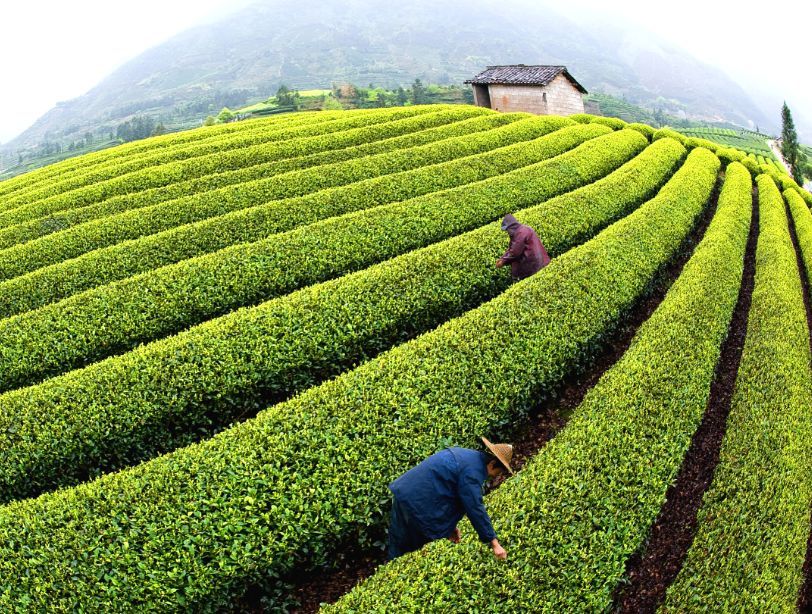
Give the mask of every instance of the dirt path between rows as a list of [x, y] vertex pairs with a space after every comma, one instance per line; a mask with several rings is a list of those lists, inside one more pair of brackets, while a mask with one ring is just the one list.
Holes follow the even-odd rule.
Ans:
[[754, 283], [755, 251], [758, 232], [758, 216], [757, 195], [754, 187], [752, 200], [753, 214], [745, 252], [743, 279], [727, 336], [723, 344], [711, 388], [708, 404], [701, 423], [694, 435], [675, 482], [666, 491], [666, 501], [653, 525], [648, 540], [627, 562], [626, 575], [629, 584], [621, 584], [615, 592], [614, 611], [625, 613], [655, 612], [664, 599], [667, 589], [679, 573], [697, 528], [697, 516], [704, 494], [711, 482], [717, 464], [747, 330], [747, 322]]
[[791, 177], [791, 170], [789, 166], [785, 160], [783, 156], [776, 140], [770, 139], [766, 141], [773, 153], [786, 170]]
[[[789, 207], [785, 201], [785, 206], [791, 239], [795, 250], [801, 281], [809, 334], [810, 352], [812, 352], [812, 293], [809, 282], [809, 274], [799, 246], [794, 220]], [[798, 611], [803, 614], [812, 613], [812, 509], [810, 515], [810, 532], [808, 537], [807, 546], [803, 568], [803, 582], [799, 594], [797, 605]]]
[[[518, 472], [550, 440], [565, 426], [570, 415], [606, 371], [614, 365], [627, 350], [636, 332], [660, 304], [704, 235], [716, 209], [720, 182], [717, 182], [711, 201], [686, 241], [679, 250], [679, 256], [658, 274], [648, 295], [637, 304], [609, 337], [603, 347], [599, 348], [588, 370], [570, 376], [542, 402], [531, 411], [528, 418], [511, 434], [514, 447], [513, 464]], [[290, 587], [287, 594], [295, 598], [299, 606], [289, 610], [295, 614], [309, 614], [317, 612], [321, 603], [333, 603], [363, 580], [373, 574], [378, 566], [386, 560], [382, 549], [361, 550], [353, 547], [341, 553], [335, 569], [328, 571], [299, 572], [284, 580]], [[263, 601], [270, 595], [255, 585], [242, 598], [233, 604], [233, 611], [255, 614], [265, 611]], [[490, 486], [490, 490], [498, 488], [505, 479], [497, 479]]]

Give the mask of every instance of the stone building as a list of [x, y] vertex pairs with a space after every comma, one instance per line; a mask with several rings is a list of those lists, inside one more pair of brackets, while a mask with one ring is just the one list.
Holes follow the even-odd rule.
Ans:
[[585, 112], [583, 96], [588, 91], [574, 79], [565, 66], [520, 65], [490, 66], [484, 71], [473, 78], [464, 82], [472, 85], [476, 105], [504, 112], [526, 112], [543, 115], [569, 115]]

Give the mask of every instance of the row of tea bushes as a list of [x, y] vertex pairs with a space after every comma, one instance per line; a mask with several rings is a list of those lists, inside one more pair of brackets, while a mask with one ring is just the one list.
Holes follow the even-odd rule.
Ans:
[[794, 611], [798, 598], [809, 530], [809, 512], [812, 499], [812, 419], [812, 384], [810, 340], [796, 255], [790, 237], [783, 199], [770, 176], [758, 176], [760, 231], [756, 257], [755, 281], [746, 339], [718, 465], [698, 515], [698, 530], [681, 571], [666, 595], [665, 612], [710, 609], [728, 611]]
[[[201, 149], [200, 155], [188, 157], [183, 156], [186, 148], [171, 149], [167, 152], [156, 154], [149, 151], [133, 159], [121, 161], [117, 157], [97, 168], [82, 168], [59, 175], [59, 180], [46, 182], [44, 186], [26, 190], [4, 197], [0, 209], [5, 213], [20, 207], [26, 208], [41, 203], [60, 203], [74, 199], [79, 205], [95, 201], [94, 193], [126, 193], [138, 190], [141, 182], [148, 181], [149, 172], [163, 172], [167, 166], [171, 169], [181, 168], [193, 175], [207, 166], [212, 166], [217, 156], [222, 156], [224, 165], [233, 160], [237, 160], [236, 168], [243, 166], [233, 155], [244, 150], [255, 154], [264, 148], [273, 150], [288, 141], [295, 142], [310, 138], [334, 134], [378, 124], [383, 124], [428, 113], [428, 107], [400, 114], [390, 113], [347, 115], [334, 121], [320, 122], [302, 122], [290, 127], [285, 126], [256, 130], [235, 136], [227, 136], [194, 147]], [[153, 160], [154, 156], [167, 157], [165, 161]], [[132, 170], [126, 171], [129, 166], [135, 166]], [[178, 160], [173, 159], [177, 150]]]
[[[189, 214], [202, 215], [205, 207], [199, 201], [184, 203], [174, 214], [167, 208], [161, 208], [162, 216], [129, 215], [130, 225], [121, 216], [77, 229], [70, 241], [66, 232], [59, 239], [50, 237], [3, 252], [8, 258], [0, 259], [0, 270], [12, 279], [0, 283], [0, 313], [8, 315], [35, 308], [85, 290], [240, 243], [253, 242], [277, 233], [349, 212], [416, 198], [445, 190], [440, 196], [451, 198], [471, 184], [546, 160], [605, 133], [607, 128], [571, 126], [531, 141], [525, 141], [479, 154], [316, 192], [303, 197], [274, 201], [253, 207], [243, 198], [211, 200], [210, 207], [234, 211], [214, 217], [197, 223], [181, 225], [172, 229], [77, 255], [94, 241], [121, 241], [128, 231], [136, 236], [157, 224], [165, 224]], [[492, 147], [497, 144], [486, 134], [469, 137], [468, 147]], [[17, 277], [27, 269], [35, 269], [31, 273]], [[527, 126], [527, 131], [538, 131], [538, 127]]]
[[225, 134], [242, 131], [248, 131], [272, 126], [293, 125], [309, 121], [329, 121], [341, 118], [344, 112], [328, 112], [324, 113], [309, 113], [282, 115], [250, 121], [226, 124], [197, 129], [192, 129], [135, 141], [64, 160], [0, 182], [0, 199], [5, 195], [29, 189], [54, 177], [83, 168], [91, 168], [114, 159], [122, 159], [140, 155], [146, 151], [220, 138]]
[[240, 169], [211, 174], [135, 193], [116, 196], [95, 204], [66, 210], [0, 229], [0, 250], [95, 219], [187, 196], [290, 172], [428, 144], [445, 139], [477, 133], [515, 122], [528, 116], [520, 113], [479, 115], [471, 117], [457, 111], [418, 115], [400, 124], [406, 133], [400, 136], [390, 136], [389, 126], [376, 126], [376, 129], [384, 129], [384, 138], [376, 139], [374, 134], [368, 135], [370, 139], [362, 144], [276, 161], [246, 166]]
[[[61, 175], [59, 181], [52, 181], [46, 186], [25, 191], [25, 197], [21, 198], [22, 194], [14, 194], [14, 200], [30, 203], [59, 194], [64, 194], [91, 184], [109, 180], [144, 169], [204, 156], [263, 144], [277, 144], [289, 139], [319, 135], [332, 132], [337, 125], [339, 130], [346, 129], [334, 120], [323, 121], [321, 117], [316, 118], [301, 118], [296, 121], [270, 125], [254, 124], [254, 130], [235, 133], [182, 146], [146, 151], [142, 155], [124, 157], [118, 156], [103, 164], [87, 167]], [[358, 115], [350, 126], [356, 128], [358, 119], [364, 116]], [[420, 117], [409, 112], [405, 117]], [[469, 112], [468, 117], [476, 114]]]
[[[24, 604], [74, 610], [86, 604], [116, 612], [134, 608], [215, 610], [226, 605], [249, 583], [324, 562], [333, 555], [338, 544], [367, 539], [369, 527], [383, 522], [387, 482], [432, 452], [450, 436], [463, 445], [520, 417], [544, 389], [556, 385], [646, 292], [658, 270], [675, 257], [708, 200], [717, 173], [699, 148], [690, 155], [685, 173], [675, 175], [671, 189], [661, 191], [657, 197], [592, 240], [554, 260], [546, 270], [510, 288], [502, 296], [335, 379], [260, 413], [257, 417], [211, 439], [88, 484], [0, 508], [0, 576], [11, 579], [1, 587], [0, 602], [9, 609]], [[680, 195], [688, 174], [690, 186], [707, 182], [705, 194], [691, 187], [687, 198]]]
[[[475, 539], [465, 539], [461, 547], [440, 543], [379, 569], [378, 573], [328, 610], [338, 612], [419, 611], [426, 602], [438, 611], [488, 610], [497, 604], [513, 612], [578, 612], [611, 610], [613, 592], [624, 573], [627, 559], [643, 543], [704, 414], [720, 352], [738, 296], [751, 213], [751, 178], [745, 168], [735, 163], [728, 168], [717, 211], [702, 241], [653, 315], [639, 329], [629, 349], [588, 394], [564, 429], [519, 472], [490, 496], [487, 505], [509, 558], [507, 562], [496, 561]], [[656, 213], [665, 229], [683, 204], [677, 199]], [[705, 175], [695, 188], [706, 194], [711, 177]]]
[[239, 307], [289, 292], [305, 284], [323, 280], [482, 225], [522, 204], [531, 204], [599, 179], [643, 149], [642, 138], [633, 133], [618, 133], [588, 142], [570, 152], [535, 166], [531, 172], [505, 174], [455, 190], [331, 219], [305, 227], [291, 233], [233, 247], [114, 283], [0, 322], [0, 391], [20, 386], [84, 365], [142, 342], [169, 334]]
[[[264, 396], [285, 397], [352, 364], [360, 353], [373, 353], [394, 342], [391, 336], [400, 330], [410, 333], [442, 322], [441, 315], [456, 312], [503, 289], [508, 277], [493, 267], [493, 259], [504, 247], [504, 234], [493, 224], [323, 286], [317, 286], [251, 310], [244, 310], [81, 371], [0, 397], [7, 415], [13, 417], [14, 436], [3, 441], [0, 465], [10, 467], [3, 480], [4, 497], [28, 495], [83, 474], [88, 467], [120, 465], [154, 455], [157, 449], [175, 447], [174, 433], [198, 432], [212, 416], [221, 416], [219, 424]], [[650, 148], [606, 177], [518, 214], [536, 228], [554, 256], [582, 242], [653, 195], [686, 154], [680, 144], [665, 141]], [[339, 244], [338, 253], [323, 247], [325, 255], [335, 254], [329, 274], [337, 274], [336, 265], [350, 271], [380, 259], [379, 249], [389, 243], [385, 229], [398, 222], [393, 218], [379, 227], [361, 225], [356, 236], [342, 240], [339, 233], [356, 225], [336, 223], [333, 239], [324, 235], [321, 245]], [[410, 249], [447, 235], [446, 222], [454, 226], [453, 213], [443, 220], [424, 216], [424, 227], [434, 225], [433, 235], [415, 235], [411, 244], [398, 250]], [[513, 200], [496, 198], [494, 205], [479, 205], [484, 221], [511, 210]], [[529, 205], [551, 192], [538, 181], [525, 184]], [[298, 284], [314, 280], [316, 272], [299, 263]], [[298, 313], [302, 319], [289, 331], [289, 319], [278, 314]], [[116, 407], [115, 414], [99, 413], [98, 407]], [[134, 424], [129, 432], [121, 424]]]
[[11, 209], [8, 201], [4, 203], [5, 210], [0, 211], [0, 227], [5, 227], [61, 211], [99, 202], [120, 194], [132, 193], [166, 185], [209, 174], [242, 168], [249, 164], [255, 164], [303, 156], [312, 153], [341, 148], [365, 142], [370, 138], [370, 133], [376, 125], [384, 124], [393, 137], [400, 134], [403, 128], [401, 122], [409, 120], [382, 113], [381, 114], [356, 116], [312, 127], [302, 126], [302, 130], [307, 129], [309, 135], [298, 138], [291, 138], [270, 144], [264, 143], [232, 150], [227, 150], [191, 159], [147, 168], [50, 197], [32, 202], [19, 203]]

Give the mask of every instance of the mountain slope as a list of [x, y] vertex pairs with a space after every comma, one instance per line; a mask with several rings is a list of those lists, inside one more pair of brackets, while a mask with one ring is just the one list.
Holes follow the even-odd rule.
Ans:
[[415, 77], [438, 83], [459, 82], [494, 63], [564, 63], [588, 89], [624, 95], [632, 102], [710, 119], [723, 119], [745, 125], [750, 121], [766, 126], [770, 125], [745, 92], [719, 71], [698, 62], [684, 53], [637, 34], [630, 35], [619, 30], [578, 25], [547, 8], [509, 0], [496, 6], [483, 0], [438, 3], [421, 0], [391, 5], [375, 0], [360, 0], [316, 5], [284, 0], [263, 0], [214, 23], [191, 29], [131, 60], [82, 97], [57, 105], [6, 148], [30, 147], [42, 141], [47, 133], [59, 135], [112, 128], [135, 112], [147, 112], [170, 122], [202, 117], [224, 105], [268, 97], [282, 82], [297, 88], [322, 87], [345, 81], [393, 86], [411, 82]]

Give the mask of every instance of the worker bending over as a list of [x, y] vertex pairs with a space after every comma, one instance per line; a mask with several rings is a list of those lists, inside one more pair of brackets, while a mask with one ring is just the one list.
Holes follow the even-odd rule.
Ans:
[[531, 227], [519, 223], [513, 215], [509, 214], [503, 218], [501, 229], [507, 232], [510, 238], [508, 249], [503, 256], [496, 261], [496, 267], [500, 268], [507, 264], [511, 264], [511, 273], [514, 280], [521, 280], [534, 274], [550, 262], [550, 257], [535, 231]]
[[460, 532], [457, 524], [466, 514], [482, 542], [490, 545], [496, 558], [505, 559], [507, 554], [498, 541], [483, 502], [483, 485], [486, 480], [501, 475], [505, 470], [511, 472], [512, 446], [508, 444], [493, 444], [483, 437], [488, 453], [457, 447], [448, 448], [436, 453], [408, 471], [389, 485], [393, 498], [389, 536], [388, 560], [391, 560], [409, 552], [417, 550], [430, 541], [443, 538], [459, 544]]

